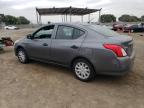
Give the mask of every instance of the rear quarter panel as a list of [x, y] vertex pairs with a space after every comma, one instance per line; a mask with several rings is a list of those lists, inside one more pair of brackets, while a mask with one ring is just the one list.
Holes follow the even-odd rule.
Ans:
[[96, 33], [96, 32], [91, 31], [91, 33], [90, 31], [82, 44], [80, 51], [80, 54], [81, 56], [86, 58], [90, 61], [97, 72], [106, 71], [112, 70], [116, 68], [119, 68], [119, 63], [118, 63], [116, 55], [111, 51], [104, 48], [103, 45], [105, 41], [105, 40], [104, 36], [101, 35]]

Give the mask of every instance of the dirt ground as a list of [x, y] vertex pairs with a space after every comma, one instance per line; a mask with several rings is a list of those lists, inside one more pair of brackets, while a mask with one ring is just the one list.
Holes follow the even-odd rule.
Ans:
[[[20, 64], [14, 54], [13, 48], [5, 48], [4, 52], [0, 52], [0, 108], [144, 108], [144, 35], [143, 37], [138, 34], [130, 34], [134, 37], [135, 43], [136, 57], [134, 66], [132, 72], [127, 75], [121, 77], [117, 77], [98, 75], [94, 81], [87, 83], [82, 82], [74, 78], [72, 71], [68, 69], [61, 67], [43, 63], [37, 62], [32, 62], [28, 64]], [[0, 36], [11, 36], [13, 40], [19, 39], [19, 38], [24, 36], [35, 30], [31, 29], [20, 29], [22, 30], [12, 31], [0, 30]]]

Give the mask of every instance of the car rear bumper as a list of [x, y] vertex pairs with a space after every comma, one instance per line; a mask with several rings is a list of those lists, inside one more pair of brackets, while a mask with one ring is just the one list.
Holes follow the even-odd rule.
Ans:
[[135, 54], [134, 50], [131, 56], [125, 56], [127, 57], [118, 58], [116, 61], [118, 62], [115, 62], [115, 65], [118, 65], [114, 68], [110, 68], [112, 69], [108, 68], [110, 69], [103, 71], [104, 70], [96, 72], [99, 74], [112, 75], [120, 75], [118, 76], [126, 74], [133, 71], [131, 71], [131, 70], [134, 64]]

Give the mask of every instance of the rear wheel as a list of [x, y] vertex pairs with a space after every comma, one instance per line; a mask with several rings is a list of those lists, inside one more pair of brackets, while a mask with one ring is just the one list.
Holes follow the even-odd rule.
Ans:
[[21, 49], [18, 49], [17, 54], [18, 59], [21, 63], [25, 64], [26, 62], [27, 64], [29, 60], [25, 50], [23, 48], [19, 48]]
[[93, 80], [95, 76], [95, 72], [92, 65], [86, 60], [84, 59], [78, 59], [76, 60], [75, 60], [73, 64], [73, 68], [75, 75], [79, 80], [87, 82], [85, 81], [88, 81]]

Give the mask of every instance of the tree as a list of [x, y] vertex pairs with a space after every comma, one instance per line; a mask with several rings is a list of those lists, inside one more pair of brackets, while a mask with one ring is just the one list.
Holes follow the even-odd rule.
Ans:
[[29, 24], [31, 22], [29, 20], [22, 16], [21, 16], [16, 19], [18, 19], [17, 23], [20, 24]]
[[142, 17], [141, 15], [141, 19], [140, 17], [141, 21], [144, 21], [144, 15]]
[[5, 15], [7, 16], [4, 16], [4, 21], [7, 25], [12, 24], [17, 24], [17, 18], [13, 16], [9, 15]]
[[4, 14], [0, 14], [0, 23], [4, 22]]
[[13, 16], [9, 15], [6, 15], [0, 14], [0, 23], [3, 22], [7, 25], [20, 24], [28, 24], [31, 22], [29, 20], [22, 16], [18, 17]]
[[116, 17], [114, 15], [110, 14], [105, 14], [101, 15], [100, 19], [102, 23], [104, 23], [115, 22], [116, 21]]
[[7, 25], [12, 24], [17, 24], [17, 18], [13, 16], [9, 15], [5, 15], [7, 16], [4, 16], [4, 21]]
[[125, 14], [123, 15], [120, 17], [119, 16], [119, 21], [126, 22], [136, 22], [141, 20], [136, 16], [132, 16]]
[[0, 23], [2, 23], [2, 16], [0, 14]]
[[140, 20], [141, 19], [136, 16], [131, 16], [131, 22], [135, 22], [140, 21]]

